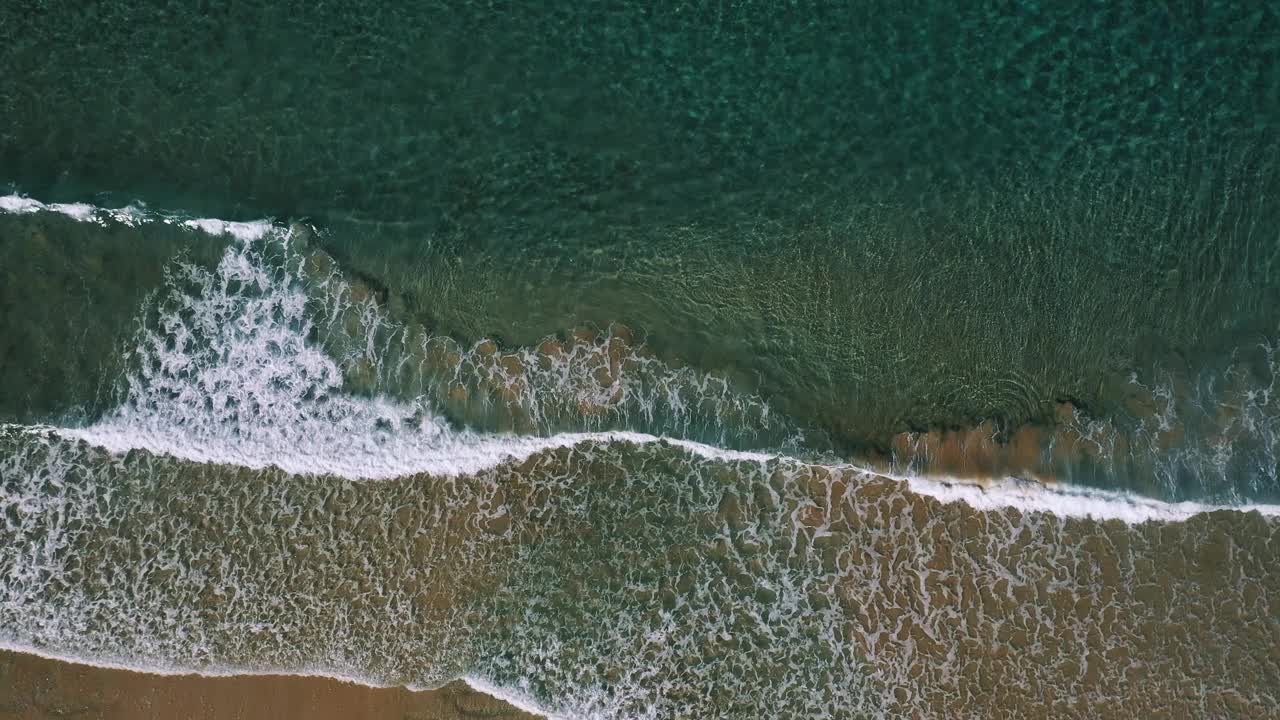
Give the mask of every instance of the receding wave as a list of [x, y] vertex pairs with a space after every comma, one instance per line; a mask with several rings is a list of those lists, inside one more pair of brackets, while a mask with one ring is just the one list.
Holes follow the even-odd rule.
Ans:
[[[1225, 508], [1014, 480], [978, 485], [913, 476], [883, 477], [850, 463], [805, 461], [801, 426], [719, 378], [663, 364], [620, 328], [554, 341], [558, 347], [505, 349], [486, 339], [467, 347], [390, 319], [367, 292], [309, 249], [304, 228], [188, 220], [135, 208], [127, 213], [6, 198], [0, 208], [13, 212], [54, 211], [92, 222], [169, 222], [233, 238], [215, 268], [179, 262], [141, 314], [117, 409], [83, 427], [0, 426], [0, 646], [146, 670], [325, 674], [366, 683], [433, 687], [460, 676], [548, 714], [585, 718], [990, 716], [996, 706], [1052, 714], [1082, 696], [1102, 711], [1131, 715], [1185, 705], [1190, 678], [1210, 678], [1196, 702], [1255, 711], [1276, 707], [1277, 665], [1266, 658], [1280, 586], [1267, 564], [1280, 535], [1276, 506]], [[502, 433], [484, 411], [502, 405], [512, 428]]]

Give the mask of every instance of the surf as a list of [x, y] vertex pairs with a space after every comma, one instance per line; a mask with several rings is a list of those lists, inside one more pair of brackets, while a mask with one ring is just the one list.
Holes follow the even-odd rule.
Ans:
[[[734, 448], [680, 436], [631, 430], [505, 433], [463, 425], [437, 411], [444, 385], [427, 382], [410, 398], [349, 389], [350, 373], [412, 366], [394, 347], [434, 347], [384, 314], [376, 302], [331, 268], [311, 273], [303, 229], [266, 222], [239, 225], [133, 209], [130, 222], [162, 222], [228, 238], [226, 251], [213, 268], [177, 262], [162, 289], [141, 310], [116, 409], [83, 426], [0, 425], [7, 458], [0, 471], [8, 573], [0, 591], [4, 647], [68, 659], [160, 672], [320, 674], [367, 684], [430, 687], [457, 677], [550, 717], [662, 717], [688, 709], [676, 697], [710, 698], [712, 690], [739, 687], [742, 705], [760, 713], [779, 698], [815, 714], [889, 716], [900, 701], [884, 687], [930, 691], [911, 669], [927, 667], [935, 684], [961, 672], [945, 651], [956, 635], [954, 590], [927, 580], [938, 568], [1031, 598], [1058, 567], [1086, 568], [1070, 585], [1083, 604], [1080, 629], [1097, 619], [1088, 567], [1112, 562], [1098, 539], [1116, 531], [1157, 555], [1167, 534], [1209, 535], [1222, 524], [1248, 543], [1272, 526], [1280, 507], [1175, 503], [1088, 488], [1004, 479], [979, 485], [964, 479], [885, 473], [845, 459], [813, 457], [787, 447]], [[546, 371], [565, 382], [524, 388], [617, 388], [636, 405], [694, 412], [669, 390], [713, 385], [657, 364], [639, 365], [646, 382], [628, 386], [622, 362], [606, 384], [564, 375], [606, 367], [612, 335], [588, 345], [606, 350], [595, 366], [563, 360]], [[500, 366], [482, 342], [446, 362], [448, 382]], [[725, 408], [760, 408], [763, 401], [715, 389], [705, 422], [723, 422]], [[58, 212], [83, 222], [120, 222], [110, 210], [68, 211], [12, 200], [17, 212]], [[1143, 585], [1140, 568], [1117, 566], [1124, 587]], [[1024, 536], [1048, 559], [1018, 560]], [[585, 428], [600, 420], [595, 410], [575, 417]], [[782, 679], [747, 688], [756, 672]], [[951, 552], [952, 543], [974, 544], [981, 552]], [[956, 526], [982, 530], [949, 540]], [[1146, 617], [1147, 605], [1132, 601], [1134, 617]]]
[[[439, 398], [426, 395], [410, 401], [384, 395], [356, 396], [343, 389], [350, 369], [359, 364], [389, 365], [388, 348], [414, 340], [425, 349], [437, 339], [414, 335], [385, 316], [379, 305], [330, 268], [307, 277], [307, 236], [316, 229], [271, 221], [235, 222], [154, 210], [138, 203], [115, 209], [82, 204], [48, 204], [18, 195], [0, 196], [0, 211], [19, 214], [57, 213], [81, 222], [174, 225], [231, 241], [213, 270], [181, 262], [173, 267], [150, 320], [141, 324], [118, 408], [85, 427], [47, 428], [121, 455], [136, 449], [196, 462], [369, 480], [424, 474], [445, 477], [474, 473], [552, 449], [588, 443], [672, 443], [709, 459], [805, 462], [884, 475], [910, 483], [913, 490], [948, 502], [963, 501], [978, 509], [1008, 508], [1132, 522], [1183, 520], [1198, 513], [1229, 509], [1277, 515], [1280, 506], [1256, 503], [1231, 505], [1165, 501], [1128, 493], [1056, 483], [1028, 483], [1011, 476], [990, 481], [932, 475], [803, 454], [803, 433], [793, 427], [784, 446], [743, 451], [682, 437], [634, 430], [561, 432], [538, 435], [486, 432], [456, 425], [434, 410]], [[584, 383], [594, 389], [589, 365], [560, 359], [544, 374], [553, 380], [526, 382], [534, 407], [561, 393], [575, 396], [581, 407]], [[651, 418], [656, 403], [684, 409], [700, 400], [615, 380], [614, 393], [635, 396]], [[347, 356], [339, 357], [316, 345], [316, 332], [348, 324], [356, 316], [355, 331], [346, 331]], [[759, 398], [739, 397], [720, 387], [716, 399], [769, 419], [769, 405]], [[465, 363], [461, 353], [486, 356], [485, 341], [460, 350], [455, 366]], [[521, 356], [529, 369], [538, 367], [537, 354]], [[714, 384], [693, 376], [688, 384], [695, 387]], [[659, 376], [678, 372], [659, 367]]]

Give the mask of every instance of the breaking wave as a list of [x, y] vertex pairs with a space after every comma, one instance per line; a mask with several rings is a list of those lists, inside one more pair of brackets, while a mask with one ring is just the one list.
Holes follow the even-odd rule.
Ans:
[[[301, 227], [188, 219], [142, 209], [49, 204], [0, 197], [3, 212], [58, 212], [84, 222], [170, 223], [230, 240], [216, 267], [180, 261], [141, 313], [117, 409], [84, 427], [1, 426], [0, 646], [146, 670], [323, 674], [370, 684], [433, 687], [458, 677], [546, 714], [588, 718], [882, 716], [941, 706], [957, 717], [983, 714], [958, 702], [993, 671], [1007, 674], [1006, 694], [1031, 698], [1064, 676], [1118, 707], [1171, 693], [1200, 667], [1169, 667], [1141, 693], [1116, 694], [1131, 663], [1168, 663], [1133, 634], [1175, 610], [1207, 614], [1199, 626], [1167, 630], [1169, 643], [1238, 645], [1261, 628], [1234, 626], [1210, 610], [1225, 599], [1256, 606], [1277, 591], [1257, 563], [1275, 530], [1276, 506], [1219, 507], [1008, 479], [983, 486], [911, 476], [883, 478], [853, 464], [806, 462], [802, 428], [719, 377], [665, 364], [622, 328], [547, 340], [536, 348], [504, 349], [485, 339], [468, 346], [390, 318], [369, 290], [343, 278]], [[1032, 664], [995, 650], [1033, 646], [1044, 656]], [[1242, 701], [1263, 708], [1276, 699], [1255, 687]], [[1220, 572], [1235, 580], [1207, 592], [1203, 575]], [[1057, 640], [1051, 651], [1033, 638], [1043, 623]], [[1184, 552], [1226, 538], [1225, 553]], [[1162, 571], [1167, 586], [1150, 595]], [[1224, 676], [1223, 694], [1240, 683]]]

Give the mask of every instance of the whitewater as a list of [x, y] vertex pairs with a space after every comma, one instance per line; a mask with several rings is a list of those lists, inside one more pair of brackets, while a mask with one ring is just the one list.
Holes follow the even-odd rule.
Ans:
[[[87, 223], [166, 223], [228, 240], [223, 257], [213, 270], [179, 262], [171, 269], [166, 287], [142, 313], [117, 408], [83, 427], [0, 425], [0, 434], [55, 448], [73, 468], [82, 447], [104, 451], [125, 469], [139, 454], [215, 468], [233, 468], [356, 483], [434, 482], [490, 476], [556, 452], [584, 463], [613, 462], [620, 448], [651, 446], [746, 475], [799, 477], [826, 484], [827, 501], [790, 498], [791, 489], [776, 489], [774, 502], [790, 524], [814, 528], [812, 543], [818, 543], [839, 520], [836, 506], [855, 497], [858, 482], [873, 488], [885, 472], [842, 460], [816, 462], [791, 446], [736, 449], [660, 432], [629, 430], [557, 432], [542, 435], [492, 432], [461, 426], [437, 411], [429, 393], [410, 401], [384, 394], [356, 395], [344, 390], [348, 370], [360, 361], [377, 364], [386, 358], [387, 348], [409, 336], [371, 300], [357, 298], [341, 275], [307, 275], [305, 229], [270, 222], [230, 222], [151, 210], [139, 205], [110, 209], [81, 204], [48, 204], [13, 195], [0, 198], [0, 211], [17, 214], [56, 213]], [[980, 484], [964, 479], [889, 474], [912, 493], [1002, 518], [1016, 510], [1012, 534], [1033, 516], [1035, 528], [1061, 521], [1119, 521], [1127, 525], [1186, 523], [1221, 510], [1280, 517], [1278, 505], [1223, 506], [1191, 502], [1172, 503], [1119, 492], [1009, 478]], [[572, 672], [548, 667], [542, 691], [520, 680], [509, 665], [481, 663], [484, 673], [462, 675], [471, 686], [547, 717], [615, 717], [619, 709], [647, 705], [655, 718], [665, 706], [582, 685]], [[158, 650], [149, 657], [78, 653], [72, 648], [32, 643], [45, 629], [17, 632], [0, 627], [0, 647], [96, 665], [165, 673], [235, 674], [244, 672], [323, 675], [375, 686], [387, 685], [388, 676], [344, 666], [155, 662], [170, 652]], [[677, 427], [696, 404], [678, 393], [713, 387], [711, 380], [649, 362], [645, 384], [617, 377], [612, 395], [641, 409], [636, 417], [676, 417], [678, 422], [651, 420], [655, 428]], [[763, 597], [809, 597], [783, 562], [757, 571]], [[721, 627], [726, 637], [745, 631], [718, 622], [710, 609], [727, 602], [721, 588], [694, 588], [697, 627]], [[350, 356], [336, 358], [313, 338], [350, 317], [359, 317]], [[881, 639], [878, 631], [855, 643], [831, 617], [821, 623], [823, 648], [858, 644], [874, 664]], [[10, 477], [0, 498], [0, 506], [40, 515], [40, 498]], [[732, 396], [717, 386], [714, 407], [750, 408], [762, 422], [779, 423], [761, 398]], [[796, 599], [785, 611], [742, 610], [756, 622], [785, 622], [799, 612], [827, 613]], [[552, 369], [558, 387], [577, 393], [572, 361]], [[750, 531], [799, 548], [799, 530], [746, 529]], [[494, 500], [485, 521], [503, 521], [509, 509]], [[837, 658], [834, 665], [863, 671], [862, 664]], [[546, 687], [559, 696], [553, 708], [545, 703]], [[699, 479], [691, 485], [713, 491], [712, 481]], [[644, 695], [638, 678], [628, 692]], [[574, 493], [574, 486], [560, 484], [559, 492]], [[839, 679], [863, 693], [858, 681]], [[53, 483], [71, 482], [52, 472]], [[15, 464], [30, 469], [31, 458]], [[539, 585], [528, 592], [551, 592]]]
[[[338, 364], [307, 339], [313, 324], [306, 316], [307, 298], [296, 277], [265, 268], [258, 247], [267, 242], [287, 246], [297, 230], [268, 221], [234, 222], [151, 210], [140, 204], [105, 209], [82, 203], [48, 204], [18, 195], [0, 196], [0, 211], [12, 213], [54, 212], [85, 222], [138, 224], [160, 222], [235, 240], [214, 274], [197, 278], [199, 291], [180, 302], [194, 316], [194, 324], [172, 315], [162, 319], [163, 328], [149, 329], [139, 350], [153, 366], [128, 379], [130, 393], [121, 409], [84, 428], [43, 428], [122, 454], [137, 449], [187, 460], [255, 468], [278, 467], [288, 472], [373, 480], [423, 473], [442, 476], [469, 474], [546, 450], [591, 442], [672, 443], [708, 458], [762, 461], [785, 455], [727, 449], [679, 438], [631, 431], [560, 433], [548, 438], [486, 433], [454, 428], [440, 416], [422, 413], [420, 407], [384, 397], [353, 397], [342, 394], [343, 376]], [[1280, 515], [1280, 506], [1260, 504], [1226, 506], [1189, 502], [1172, 503], [1125, 493], [1008, 478], [980, 483], [964, 478], [906, 476], [851, 463], [834, 463], [831, 468], [852, 468], [905, 480], [917, 492], [986, 510], [1004, 507], [1134, 523], [1152, 520], [1181, 521], [1197, 513], [1226, 509]], [[176, 270], [188, 280], [201, 273], [187, 265]], [[364, 313], [377, 314], [372, 304]]]

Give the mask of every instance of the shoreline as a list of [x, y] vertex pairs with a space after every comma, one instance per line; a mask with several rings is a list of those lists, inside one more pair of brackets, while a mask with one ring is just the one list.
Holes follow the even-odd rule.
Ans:
[[149, 718], [186, 718], [191, 720], [348, 719], [370, 717], [395, 717], [450, 720], [479, 717], [507, 720], [530, 720], [540, 717], [457, 679], [435, 690], [412, 690], [402, 687], [374, 687], [354, 681], [316, 675], [250, 674], [209, 675], [148, 672], [72, 661], [5, 647], [0, 650], [0, 715], [17, 720], [32, 720], [71, 716], [104, 720], [145, 720]]
[[[229, 237], [247, 245], [275, 234], [300, 247], [305, 259], [298, 278], [335, 297], [345, 323], [356, 310], [361, 318], [336, 339], [341, 347], [373, 347], [378, 323], [391, 322], [411, 351], [397, 362], [419, 368], [414, 382], [429, 384], [433, 420], [483, 429], [458, 435], [447, 459], [426, 456], [388, 466], [371, 466], [367, 457], [354, 464], [335, 464], [338, 435], [304, 452], [280, 455], [278, 447], [208, 442], [143, 427], [149, 437], [138, 437], [139, 428], [102, 418], [88, 427], [60, 429], [118, 453], [141, 448], [186, 459], [252, 467], [278, 466], [289, 472], [375, 478], [425, 471], [440, 475], [471, 471], [543, 450], [552, 438], [561, 445], [604, 436], [641, 441], [665, 438], [678, 445], [679, 429], [612, 422], [624, 420], [659, 397], [632, 398], [629, 393], [646, 384], [674, 382], [679, 371], [651, 354], [628, 327], [611, 325], [605, 332], [577, 326], [567, 337], [547, 336], [536, 346], [507, 347], [487, 336], [468, 346], [393, 317], [388, 301], [308, 241], [315, 228], [268, 219], [245, 223], [202, 218], [135, 205], [112, 209], [81, 203], [46, 203], [13, 193], [0, 196], [0, 215], [57, 214], [76, 222], [106, 226], [160, 224], [213, 237]], [[858, 451], [840, 453], [840, 462], [889, 476], [991, 487], [1023, 479], [1046, 486], [1083, 487], [1167, 502], [1185, 515], [1189, 499], [1198, 508], [1239, 507], [1275, 514], [1269, 495], [1246, 487], [1243, 496], [1224, 479], [1276, 440], [1264, 380], [1280, 371], [1280, 355], [1269, 344], [1262, 348], [1267, 371], [1258, 376], [1245, 364], [1229, 367], [1219, 388], [1209, 390], [1209, 410], [1197, 409], [1188, 376], [1169, 374], [1140, 382], [1136, 373], [1115, 389], [1123, 415], [1096, 417], [1075, 401], [1060, 399], [1038, 419], [1007, 426], [990, 419], [949, 428], [929, 423], [876, 438], [848, 438], [864, 444]], [[378, 377], [367, 350], [359, 361], [340, 364], [342, 381], [375, 398], [378, 408], [363, 407], [379, 417], [390, 409], [405, 423], [419, 419], [414, 407], [393, 381]], [[760, 432], [804, 431], [805, 423], [775, 426], [768, 421], [769, 403], [753, 395], [733, 395], [724, 383], [726, 396], [707, 398], [744, 421], [741, 403], [747, 402]], [[777, 444], [746, 445], [768, 456], [793, 454]], [[1201, 478], [1200, 492], [1178, 486], [1187, 476]], [[399, 454], [425, 455], [410, 438]], [[724, 444], [707, 438], [688, 438], [709, 448]], [[1206, 492], [1221, 483], [1224, 495]], [[566, 387], [560, 376], [570, 375], [574, 381]]]
[[[257, 470], [276, 468], [290, 474], [336, 477], [355, 482], [382, 482], [421, 473], [455, 477], [510, 464], [519, 465], [545, 452], [592, 443], [664, 444], [681, 449], [708, 460], [793, 463], [835, 470], [847, 469], [904, 483], [912, 492], [948, 503], [963, 502], [979, 512], [1010, 508], [1025, 512], [1042, 512], [1062, 518], [1116, 519], [1134, 525], [1150, 521], [1184, 522], [1197, 515], [1222, 511], [1246, 513], [1256, 512], [1265, 517], [1280, 517], [1280, 505], [1263, 503], [1219, 504], [1197, 501], [1170, 501], [1129, 491], [1104, 489], [1046, 479], [1015, 476], [955, 475], [942, 470], [913, 472], [854, 462], [816, 463], [783, 454], [730, 450], [694, 441], [630, 432], [573, 433], [539, 439], [541, 443], [502, 447], [487, 453], [481, 465], [440, 472], [435, 468], [409, 468], [397, 474], [363, 477], [351, 477], [334, 468], [322, 468], [300, 473], [275, 463], [257, 465], [240, 462], [235, 458], [206, 456], [200, 449], [175, 445], [156, 447], [140, 443], [110, 444], [94, 434], [93, 428], [73, 429], [0, 423], [0, 428], [8, 427], [28, 432], [47, 432], [121, 456], [136, 451], [187, 462]], [[487, 439], [496, 446], [509, 437], [498, 434]]]

